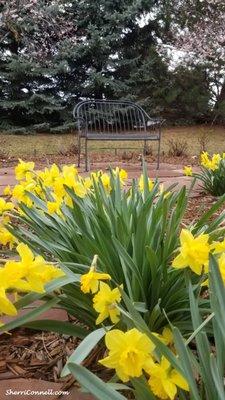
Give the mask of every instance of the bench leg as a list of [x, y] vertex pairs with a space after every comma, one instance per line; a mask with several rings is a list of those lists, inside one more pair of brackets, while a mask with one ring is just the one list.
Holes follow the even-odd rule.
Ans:
[[78, 167], [80, 167], [80, 163], [81, 153], [81, 139], [79, 134], [78, 137]]
[[87, 173], [88, 169], [88, 147], [87, 142], [88, 142], [86, 138], [85, 140], [85, 170]]
[[159, 169], [160, 161], [160, 152], [161, 138], [160, 138], [158, 142], [158, 147], [157, 162], [157, 171]]

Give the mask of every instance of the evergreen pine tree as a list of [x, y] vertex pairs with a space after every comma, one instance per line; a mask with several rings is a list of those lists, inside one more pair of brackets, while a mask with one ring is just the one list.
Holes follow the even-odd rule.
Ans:
[[[44, 131], [58, 132], [73, 127], [72, 108], [82, 98], [98, 98], [131, 99], [144, 105], [150, 114], [169, 116], [174, 120], [183, 118], [183, 112], [194, 121], [196, 112], [196, 120], [209, 112], [208, 104], [209, 100], [207, 83], [205, 77], [206, 68], [199, 69], [194, 81], [195, 99], [200, 98], [194, 107], [189, 100], [193, 93], [193, 89], [188, 83], [190, 77], [189, 70], [195, 71], [190, 65], [173, 71], [169, 69], [169, 61], [159, 49], [164, 44], [170, 44], [174, 41], [173, 33], [174, 23], [183, 26], [183, 14], [179, 17], [171, 2], [158, 0], [64, 0], [11, 0], [7, 2], [0, 0], [0, 15], [2, 23], [0, 29], [0, 97], [1, 129], [7, 129], [19, 132]], [[182, 98], [183, 111], [179, 110], [179, 104], [184, 86], [187, 92]], [[178, 5], [183, 7], [182, 0], [177, 0]], [[202, 95], [205, 88], [204, 102]]]

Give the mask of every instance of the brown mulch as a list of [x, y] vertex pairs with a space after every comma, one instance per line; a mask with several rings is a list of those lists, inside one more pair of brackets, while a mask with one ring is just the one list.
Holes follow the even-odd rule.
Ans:
[[[189, 199], [187, 208], [184, 217], [183, 222], [188, 225], [188, 224], [196, 222], [205, 213], [218, 201], [218, 198], [214, 197], [210, 195], [204, 195], [202, 192], [198, 195], [200, 196], [192, 197]], [[211, 220], [218, 217], [224, 210], [225, 212], [225, 204], [224, 204], [212, 215]]]
[[[67, 359], [73, 352], [78, 345], [80, 340], [75, 337], [49, 332], [44, 332], [36, 331], [24, 328], [13, 330], [10, 334], [4, 334], [0, 336], [0, 380], [20, 378], [29, 378], [40, 379], [51, 382], [61, 382], [63, 389], [68, 389], [76, 380], [70, 375], [64, 378], [59, 377]], [[96, 346], [91, 353], [85, 360], [83, 365], [102, 378], [107, 380], [111, 377], [108, 371], [98, 363], [99, 359], [103, 358], [105, 349]]]
[[32, 331], [27, 329], [18, 329], [9, 334], [0, 335], [0, 379], [9, 379], [17, 377], [43, 379], [57, 382], [60, 378], [60, 374], [66, 357], [70, 355], [77, 344], [77, 338], [67, 339], [64, 337], [53, 333]]

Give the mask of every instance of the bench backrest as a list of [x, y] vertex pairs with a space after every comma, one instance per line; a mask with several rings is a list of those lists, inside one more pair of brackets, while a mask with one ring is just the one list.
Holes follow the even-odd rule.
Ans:
[[85, 135], [88, 131], [88, 134], [93, 133], [105, 133], [109, 134], [133, 132], [146, 132], [147, 126], [147, 121], [149, 118], [145, 111], [139, 106], [129, 101], [103, 100], [86, 100], [77, 104], [74, 109], [73, 113], [76, 120], [79, 133]]

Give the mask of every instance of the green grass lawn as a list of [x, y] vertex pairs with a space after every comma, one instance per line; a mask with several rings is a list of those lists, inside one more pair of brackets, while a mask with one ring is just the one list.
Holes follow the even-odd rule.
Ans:
[[[0, 154], [1, 158], [5, 156], [14, 157], [39, 157], [49, 155], [63, 154], [73, 149], [77, 142], [76, 135], [70, 134], [57, 135], [49, 134], [23, 135], [11, 135], [1, 134], [0, 137], [1, 144], [0, 149]], [[161, 150], [167, 155], [171, 147], [170, 141], [171, 139], [175, 142], [187, 143], [186, 154], [190, 156], [198, 155], [204, 145], [209, 153], [216, 152], [225, 152], [225, 127], [212, 127], [193, 126], [191, 127], [175, 127], [163, 129], [162, 146]], [[107, 152], [111, 151], [115, 148], [134, 148], [136, 152], [142, 149], [142, 142], [90, 142], [89, 146], [92, 151], [97, 151], [105, 147]], [[153, 153], [156, 149], [157, 143], [153, 142], [149, 143], [153, 150]]]

